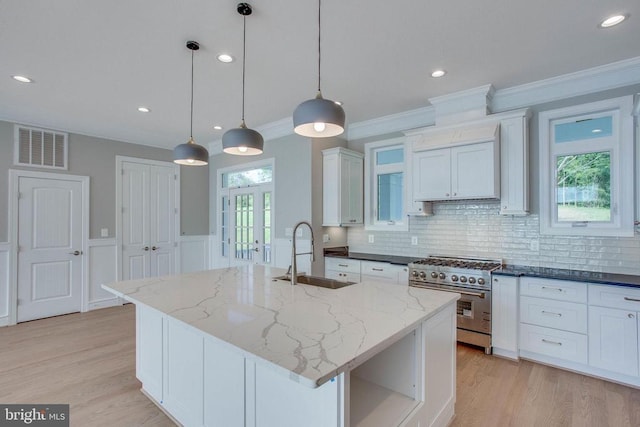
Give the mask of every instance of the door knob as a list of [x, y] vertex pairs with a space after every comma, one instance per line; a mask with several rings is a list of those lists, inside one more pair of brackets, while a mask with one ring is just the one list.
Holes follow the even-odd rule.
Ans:
[[69, 252], [69, 254], [76, 256], [78, 256], [82, 254], [82, 251], [77, 250], [73, 252]]
[[160, 249], [160, 247], [152, 246], [152, 251], [156, 251], [156, 250]]
[[148, 251], [150, 249], [148, 248], [150, 247], [147, 246], [143, 247], [144, 252], [145, 251]]

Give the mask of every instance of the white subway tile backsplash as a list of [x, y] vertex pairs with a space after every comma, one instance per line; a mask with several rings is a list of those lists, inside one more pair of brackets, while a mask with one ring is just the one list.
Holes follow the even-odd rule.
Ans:
[[[434, 217], [410, 217], [408, 232], [365, 231], [363, 227], [353, 227], [348, 229], [348, 243], [351, 251], [406, 256], [420, 258], [431, 254], [503, 259], [504, 263], [545, 267], [600, 271], [628, 274], [640, 274], [640, 235], [628, 238], [611, 237], [553, 236], [539, 234], [539, 215], [515, 216], [499, 216], [499, 202], [477, 202], [446, 202], [434, 204]], [[537, 250], [531, 250], [531, 240], [538, 240]], [[368, 243], [368, 234], [375, 234], [375, 243]], [[417, 236], [419, 245], [411, 245], [411, 236]]]

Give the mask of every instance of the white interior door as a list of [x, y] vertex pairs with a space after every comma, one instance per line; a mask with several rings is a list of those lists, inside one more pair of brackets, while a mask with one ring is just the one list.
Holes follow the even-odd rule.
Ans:
[[268, 187], [233, 188], [229, 192], [229, 217], [227, 222], [229, 226], [228, 236], [230, 265], [235, 266], [252, 263], [263, 264], [271, 264], [272, 226], [272, 193]]
[[149, 243], [151, 247], [150, 266], [151, 276], [159, 276], [173, 274], [175, 270], [175, 248], [176, 244], [175, 219], [176, 210], [175, 201], [175, 172], [173, 166], [156, 166], [150, 166], [149, 193]]
[[176, 172], [172, 164], [147, 163], [143, 161], [122, 161], [121, 181], [122, 279], [126, 280], [172, 274], [175, 272], [176, 230]]
[[81, 311], [83, 237], [83, 219], [82, 181], [66, 179], [35, 178], [23, 176], [19, 178], [18, 225], [18, 294], [17, 321], [20, 322], [74, 312]]

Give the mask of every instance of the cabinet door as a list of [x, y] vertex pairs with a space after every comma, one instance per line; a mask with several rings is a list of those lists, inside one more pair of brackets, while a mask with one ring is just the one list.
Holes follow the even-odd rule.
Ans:
[[516, 359], [518, 359], [518, 278], [514, 277], [500, 276], [492, 278], [492, 345], [496, 354]]
[[451, 171], [450, 167], [451, 159], [451, 150], [447, 148], [443, 149], [431, 150], [414, 153], [412, 173], [413, 175], [413, 200], [445, 200], [450, 198], [451, 194]]
[[526, 215], [529, 210], [529, 180], [528, 157], [528, 130], [527, 126], [528, 118], [524, 116], [501, 121], [500, 138], [500, 163], [501, 187], [500, 192], [501, 198], [500, 213], [506, 215]]
[[588, 327], [589, 333], [589, 364], [594, 367], [621, 373], [627, 375], [638, 376], [638, 361], [637, 312], [601, 307], [589, 306], [589, 323]]
[[497, 172], [495, 142], [484, 143], [459, 146], [451, 148], [451, 198], [456, 199], [481, 198], [495, 198], [499, 197], [499, 189], [496, 171]]
[[340, 178], [339, 164], [339, 158], [337, 154], [324, 154], [323, 159], [323, 226], [339, 226], [341, 219], [339, 216], [340, 208], [339, 194], [340, 190], [338, 182]]
[[164, 334], [163, 327], [163, 316], [158, 312], [142, 305], [136, 305], [136, 377], [141, 381], [143, 390], [144, 390], [159, 403], [163, 401], [163, 338]]
[[361, 158], [343, 155], [341, 159], [341, 188], [342, 192], [341, 197], [341, 224], [363, 224], [363, 159]]

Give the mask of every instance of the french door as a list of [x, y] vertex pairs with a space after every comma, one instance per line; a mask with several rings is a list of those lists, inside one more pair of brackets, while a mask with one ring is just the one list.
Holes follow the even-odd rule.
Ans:
[[17, 296], [18, 300], [17, 317], [18, 322], [81, 311], [83, 282], [83, 235], [85, 223], [88, 219], [83, 216], [83, 197], [89, 197], [84, 194], [83, 186], [88, 188], [88, 177], [68, 177], [61, 174], [57, 176], [47, 174], [47, 178], [19, 176], [18, 181], [18, 245]]
[[176, 222], [177, 211], [176, 192], [177, 180], [175, 166], [169, 163], [128, 160], [122, 160], [120, 164], [121, 168], [120, 190], [121, 200], [120, 222], [121, 226], [121, 264], [122, 280], [127, 280], [173, 274], [175, 270], [176, 250]]
[[228, 257], [230, 267], [247, 264], [271, 264], [272, 256], [272, 234], [273, 226], [272, 207], [273, 203], [271, 185], [229, 189], [227, 195], [222, 196], [222, 228], [221, 232], [222, 240], [222, 257]]

